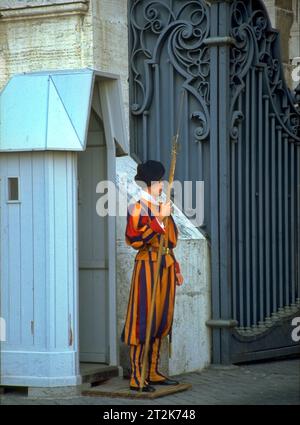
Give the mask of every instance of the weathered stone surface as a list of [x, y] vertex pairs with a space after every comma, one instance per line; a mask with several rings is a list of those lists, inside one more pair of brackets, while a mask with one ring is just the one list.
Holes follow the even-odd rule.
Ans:
[[[272, 26], [280, 31], [281, 57], [283, 64], [285, 79], [290, 88], [295, 87], [292, 77], [292, 72], [293, 68], [291, 64], [293, 56], [292, 49], [293, 51], [295, 45], [299, 44], [299, 40], [296, 36], [291, 36], [291, 31], [293, 23], [299, 19], [294, 11], [297, 6], [292, 0], [264, 0], [272, 25]], [[299, 20], [298, 25], [299, 27]]]
[[0, 52], [0, 87], [2, 87], [13, 74], [24, 72], [53, 69], [72, 69], [93, 66], [92, 47], [93, 43], [91, 27], [92, 21], [90, 14], [88, 14], [84, 17], [77, 15], [65, 17], [48, 17], [48, 19], [38, 19], [7, 22], [0, 22], [0, 39], [1, 43]]
[[73, 4], [80, 3], [84, 4], [88, 4], [90, 0], [2, 0], [0, 5], [0, 9], [16, 9], [33, 7], [46, 6], [56, 5]]
[[128, 62], [128, 37], [127, 14], [127, 0], [92, 0], [91, 5], [93, 20], [92, 24], [93, 38], [93, 63], [95, 68], [119, 74], [121, 77], [123, 92], [124, 110], [126, 118], [127, 133], [129, 138], [129, 123], [128, 125], [129, 112], [128, 71], [129, 67]]

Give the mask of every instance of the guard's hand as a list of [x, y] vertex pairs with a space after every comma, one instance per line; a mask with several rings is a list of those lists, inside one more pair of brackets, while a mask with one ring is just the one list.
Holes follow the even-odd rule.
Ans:
[[160, 211], [159, 215], [159, 219], [162, 221], [164, 218], [165, 217], [170, 216], [171, 212], [171, 201], [170, 201], [166, 203], [161, 203]]
[[184, 280], [183, 275], [180, 273], [176, 273], [176, 284], [177, 286], [181, 286], [183, 284]]

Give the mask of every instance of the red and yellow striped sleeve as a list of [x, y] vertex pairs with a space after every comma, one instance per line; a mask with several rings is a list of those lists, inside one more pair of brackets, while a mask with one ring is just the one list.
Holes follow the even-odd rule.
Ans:
[[139, 202], [138, 202], [129, 206], [127, 212], [127, 222], [125, 236], [126, 243], [135, 249], [140, 249], [151, 242], [152, 239], [158, 234], [165, 234], [165, 230], [160, 224], [156, 217], [150, 217], [148, 213], [144, 210]]

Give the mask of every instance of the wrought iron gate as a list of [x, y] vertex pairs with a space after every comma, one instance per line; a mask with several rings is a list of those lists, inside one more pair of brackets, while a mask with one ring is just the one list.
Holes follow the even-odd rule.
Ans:
[[129, 4], [129, 38], [131, 130], [131, 153], [139, 159], [157, 158], [169, 166], [171, 137], [174, 133], [177, 119], [177, 105], [181, 90], [185, 90], [184, 125], [181, 136], [182, 149], [179, 156], [175, 179], [182, 181], [205, 181], [205, 218], [200, 230], [209, 237], [211, 249], [212, 318], [207, 324], [212, 327], [213, 341], [213, 361], [225, 363], [245, 361], [299, 352], [299, 345], [291, 339], [292, 318], [300, 315], [300, 273], [299, 269], [300, 221], [300, 115], [297, 97], [286, 85], [280, 57], [280, 33], [272, 28], [262, 0], [214, 0], [207, 2], [200, 0], [132, 0]]

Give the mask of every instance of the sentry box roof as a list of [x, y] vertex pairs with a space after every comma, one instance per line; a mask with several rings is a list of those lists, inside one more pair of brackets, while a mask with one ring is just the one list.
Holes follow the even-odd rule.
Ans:
[[17, 74], [12, 77], [0, 93], [0, 152], [17, 151], [50, 150], [60, 150], [81, 151], [85, 150], [91, 106], [93, 96], [95, 81], [106, 82], [115, 82], [110, 84], [108, 93], [105, 97], [107, 102], [112, 102], [107, 109], [113, 109], [112, 119], [118, 120], [116, 134], [113, 135], [117, 143], [122, 149], [124, 153], [128, 153], [128, 148], [125, 135], [122, 99], [119, 79], [117, 75], [102, 72], [87, 68], [79, 70], [58, 70]]

